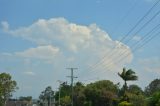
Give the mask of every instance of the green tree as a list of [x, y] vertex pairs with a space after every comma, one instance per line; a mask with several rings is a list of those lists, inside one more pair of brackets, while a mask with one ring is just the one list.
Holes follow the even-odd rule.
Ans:
[[131, 103], [135, 106], [146, 106], [146, 103], [144, 94], [141, 88], [137, 85], [130, 85], [128, 88], [127, 93], [126, 94], [129, 99], [130, 103]]
[[88, 84], [85, 88], [85, 92], [84, 90], [85, 94], [87, 103], [86, 101], [86, 103], [90, 104], [92, 106], [112, 106], [113, 100], [115, 97], [116, 99], [116, 95], [118, 90], [117, 85], [113, 84], [114, 83], [108, 80], [101, 80], [103, 81], [98, 81], [94, 83]]
[[131, 70], [133, 69], [126, 70], [126, 68], [123, 68], [123, 69], [122, 73], [118, 73], [118, 74], [124, 81], [124, 95], [127, 89], [127, 81], [133, 81], [138, 79], [138, 76], [136, 76], [134, 71]]
[[6, 105], [5, 104], [8, 98], [9, 99], [11, 97], [13, 92], [15, 92], [16, 89], [18, 89], [16, 81], [12, 80], [12, 78], [10, 74], [6, 73], [0, 73], [0, 106]]
[[[60, 87], [59, 92], [58, 90], [55, 94], [56, 105], [57, 103], [58, 105], [59, 97], [59, 93], [60, 91], [60, 98], [61, 104], [62, 106], [66, 106], [67, 104], [67, 106], [71, 105], [71, 86], [69, 85], [65, 82], [61, 84]], [[74, 102], [74, 106], [83, 106], [83, 105], [85, 101], [85, 97], [84, 90], [85, 86], [80, 82], [78, 82], [74, 85], [73, 90], [74, 88], [73, 98]]]
[[128, 92], [131, 93], [138, 95], [142, 95], [143, 94], [143, 90], [137, 85], [130, 85], [128, 88]]
[[54, 96], [54, 92], [51, 87], [52, 86], [47, 86], [49, 87], [45, 87], [47, 88], [43, 91], [41, 93], [39, 97], [40, 101], [40, 104], [43, 104], [47, 102], [47, 105], [49, 106], [50, 102], [53, 100]]
[[141, 94], [132, 93], [130, 92], [126, 92], [126, 96], [128, 97], [130, 103], [131, 103], [135, 106], [146, 106], [147, 102], [146, 104], [145, 96]]
[[149, 99], [149, 104], [147, 105], [152, 106], [160, 106], [160, 91], [158, 91], [153, 94], [152, 95]]
[[153, 94], [158, 91], [160, 91], [160, 79], [156, 79], [152, 81], [145, 89], [145, 93], [147, 96], [151, 96]]
[[[71, 96], [71, 86], [69, 85], [65, 82], [61, 84], [59, 89], [60, 90], [56, 92], [55, 95], [56, 104], [58, 104], [59, 98], [59, 91], [60, 93], [60, 100], [65, 101], [64, 103], [63, 101], [63, 104], [61, 103], [62, 106], [65, 102], [66, 103], [68, 104], [67, 100], [69, 100], [71, 99], [67, 98]], [[70, 101], [70, 103], [71, 103], [71, 102]]]
[[77, 82], [74, 87], [74, 105], [77, 106], [84, 106], [84, 103], [86, 99], [84, 92], [84, 90], [85, 86], [80, 82]]
[[69, 106], [71, 104], [71, 100], [70, 96], [65, 96], [61, 98], [61, 106]]

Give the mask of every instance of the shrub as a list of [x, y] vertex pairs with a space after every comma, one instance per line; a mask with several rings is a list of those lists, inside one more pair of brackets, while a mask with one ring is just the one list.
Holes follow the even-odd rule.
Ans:
[[160, 91], [155, 93], [149, 98], [149, 106], [160, 106]]
[[129, 102], [133, 104], [135, 106], [146, 106], [147, 104], [146, 100], [145, 102], [145, 97], [142, 95], [141, 94], [139, 95], [131, 93], [127, 93], [127, 97], [129, 98]]
[[121, 104], [120, 102], [118, 106], [132, 106], [134, 105], [126, 101], [122, 101]]

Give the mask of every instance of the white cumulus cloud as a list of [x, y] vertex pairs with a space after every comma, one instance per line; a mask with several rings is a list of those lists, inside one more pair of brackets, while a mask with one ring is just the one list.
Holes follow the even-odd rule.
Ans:
[[[13, 36], [22, 38], [35, 43], [38, 46], [35, 48], [30, 48], [26, 50], [22, 51], [18, 51], [14, 53], [17, 56], [31, 58], [37, 58], [42, 59], [53, 60], [57, 62], [57, 63], [60, 61], [63, 67], [61, 58], [57, 58], [57, 56], [61, 54], [64, 58], [63, 59], [64, 63], [69, 64], [70, 62], [80, 64], [78, 65], [86, 67], [89, 65], [93, 65], [98, 61], [102, 59], [105, 55], [105, 58], [103, 64], [106, 65], [109, 63], [112, 64], [112, 70], [120, 71], [119, 70], [121, 65], [122, 68], [124, 64], [130, 63], [132, 59], [132, 53], [129, 47], [121, 42], [117, 41], [113, 41], [107, 33], [96, 25], [97, 24], [92, 24], [87, 26], [85, 25], [79, 25], [68, 21], [64, 18], [52, 18], [48, 20], [44, 19], [40, 19], [35, 22], [29, 26], [25, 26], [15, 29], [16, 30], [9, 29], [9, 24], [4, 24], [4, 29], [8, 28], [7, 32], [8, 33]], [[125, 50], [125, 54], [130, 54], [122, 60], [120, 64], [120, 67], [117, 63], [117, 59], [122, 52], [123, 54]], [[114, 54], [111, 58], [110, 54]], [[107, 71], [107, 66], [105, 68]]]
[[48, 46], [39, 46], [36, 48], [31, 48], [22, 52], [16, 52], [15, 55], [18, 56], [24, 57], [26, 58], [30, 58], [34, 59], [32, 58], [45, 59], [51, 59], [55, 57], [59, 52], [59, 49], [50, 45], [46, 45]]

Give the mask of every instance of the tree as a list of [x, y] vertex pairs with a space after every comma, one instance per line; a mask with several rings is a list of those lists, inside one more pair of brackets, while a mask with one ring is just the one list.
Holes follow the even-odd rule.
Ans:
[[[67, 99], [68, 100], [70, 101], [72, 99], [70, 97], [71, 95], [70, 91], [71, 93], [71, 86], [69, 85], [65, 82], [61, 84], [59, 89], [60, 90], [56, 92], [55, 95], [55, 99], [57, 102], [58, 105], [59, 99], [60, 98], [60, 102], [61, 100], [66, 102], [63, 102], [63, 104], [61, 102], [61, 105], [65, 104], [65, 103], [69, 104], [68, 103]], [[59, 93], [60, 93], [60, 97], [59, 97]], [[70, 102], [70, 103], [71, 103], [72, 102]], [[70, 98], [70, 99], [69, 99], [69, 98]]]
[[84, 90], [85, 86], [80, 82], [77, 82], [74, 87], [74, 105], [77, 106], [84, 106], [84, 103], [86, 99], [84, 92]]
[[13, 92], [15, 92], [16, 89], [18, 89], [16, 81], [12, 80], [12, 78], [10, 74], [6, 73], [0, 73], [0, 104], [1, 106], [5, 105], [6, 101], [11, 97]]
[[134, 104], [136, 106], [146, 106], [146, 103], [144, 94], [142, 89], [137, 85], [130, 85], [128, 88], [127, 93], [126, 94], [129, 99], [130, 103]]
[[[61, 84], [60, 87], [59, 91], [58, 90], [55, 94], [55, 100], [57, 101], [57, 105], [59, 101], [59, 93], [60, 91], [60, 99], [61, 103], [60, 101], [61, 106], [66, 106], [71, 105], [71, 86], [69, 85], [65, 82]], [[74, 102], [74, 106], [83, 106], [85, 99], [84, 88], [86, 87], [80, 82], [78, 82], [74, 85], [73, 90], [74, 88], [73, 98]]]
[[138, 95], [139, 95], [143, 94], [143, 90], [137, 85], [130, 85], [128, 88], [128, 92], [131, 93]]
[[160, 91], [160, 79], [156, 79], [152, 81], [145, 89], [145, 94], [148, 96], [150, 96], [154, 93], [158, 91]]
[[147, 97], [147, 101], [148, 99], [149, 106], [160, 106], [160, 79], [155, 79], [152, 81], [151, 82], [145, 89], [145, 94]]
[[61, 106], [67, 106], [71, 104], [71, 100], [70, 96], [65, 96], [61, 98]]
[[114, 83], [108, 80], [101, 80], [103, 81], [98, 81], [94, 83], [89, 84], [85, 87], [85, 91], [84, 91], [86, 98], [87, 103], [91, 105], [92, 106], [112, 106], [113, 100], [113, 98], [116, 98], [117, 96], [116, 97], [118, 89], [116, 84], [112, 84]]
[[133, 81], [138, 79], [138, 76], [136, 76], [134, 71], [131, 70], [133, 69], [126, 70], [124, 67], [122, 73], [118, 73], [118, 74], [124, 81], [124, 95], [127, 89], [127, 81]]
[[158, 93], [158, 91], [154, 93], [149, 99], [149, 104], [147, 105], [152, 106], [160, 106], [160, 90]]
[[54, 96], [54, 92], [51, 87], [52, 86], [48, 86], [44, 91], [42, 91], [39, 97], [40, 101], [40, 104], [43, 104], [47, 102], [48, 106], [50, 106], [51, 102], [52, 99], [53, 101]]
[[141, 94], [138, 94], [130, 92], [127, 91], [125, 95], [128, 97], [130, 103], [131, 103], [135, 106], [146, 106], [146, 103], [145, 96]]

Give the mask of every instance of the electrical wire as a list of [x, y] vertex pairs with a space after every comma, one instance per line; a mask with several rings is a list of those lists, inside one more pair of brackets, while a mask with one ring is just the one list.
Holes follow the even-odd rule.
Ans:
[[[119, 41], [121, 42], [126, 39], [133, 30], [146, 18], [153, 9], [153, 8], [157, 6], [160, 1], [160, 0], [158, 0], [158, 1], [154, 3], [154, 4], [146, 13], [134, 26], [121, 40]], [[112, 57], [114, 54], [112, 53], [108, 56], [109, 55], [105, 55], [101, 58], [103, 59], [99, 59], [101, 60], [97, 62], [93, 65], [87, 68], [88, 69], [92, 69], [96, 67], [98, 67], [96, 66], [102, 63], [100, 62], [104, 62], [106, 57]], [[148, 24], [158, 15], [160, 11], [158, 12], [145, 24], [135, 33], [141, 32], [140, 31]], [[112, 51], [113, 52], [115, 49]]]

